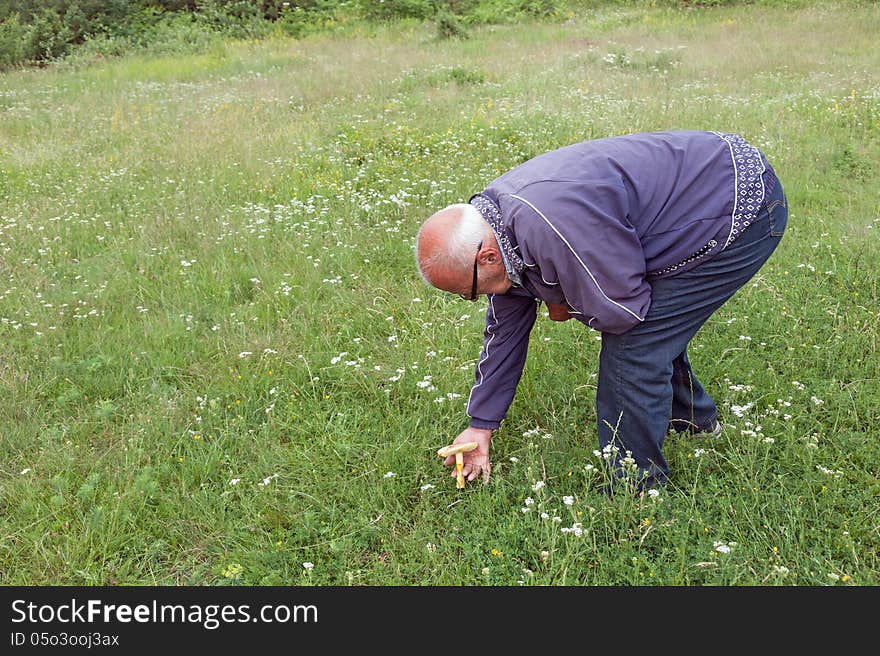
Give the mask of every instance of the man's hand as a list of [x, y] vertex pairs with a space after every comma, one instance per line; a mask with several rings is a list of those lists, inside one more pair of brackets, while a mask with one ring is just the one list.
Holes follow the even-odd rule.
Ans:
[[570, 314], [566, 305], [559, 305], [547, 303], [546, 304], [549, 314], [549, 318], [554, 321], [566, 321], [572, 318], [571, 314]]
[[[489, 448], [492, 430], [469, 427], [457, 436], [453, 444], [468, 442], [478, 442], [478, 447], [472, 451], [462, 454], [464, 463], [462, 474], [468, 482], [475, 480], [478, 475], [482, 475], [484, 483], [488, 483], [491, 471], [491, 464], [489, 458]], [[455, 465], [455, 456], [448, 456], [444, 461], [444, 465], [453, 467], [451, 477], [456, 478]]]

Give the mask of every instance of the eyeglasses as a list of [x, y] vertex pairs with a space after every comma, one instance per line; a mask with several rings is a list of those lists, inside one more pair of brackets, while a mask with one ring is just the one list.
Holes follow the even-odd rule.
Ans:
[[478, 261], [479, 253], [482, 247], [483, 242], [481, 241], [478, 246], [477, 251], [477, 255], [475, 256], [473, 268], [473, 278], [470, 296], [466, 296], [463, 294], [458, 294], [463, 300], [472, 301], [477, 301], [477, 292], [476, 294], [477, 287]]

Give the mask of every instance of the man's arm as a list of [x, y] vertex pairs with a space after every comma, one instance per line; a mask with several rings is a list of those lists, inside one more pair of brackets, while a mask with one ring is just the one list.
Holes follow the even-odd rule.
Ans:
[[[499, 426], [513, 400], [526, 358], [530, 331], [536, 320], [538, 301], [522, 290], [513, 290], [505, 294], [488, 296], [489, 304], [487, 309], [482, 350], [475, 371], [476, 380], [470, 395], [467, 412], [470, 417], [470, 425], [456, 437], [453, 443], [478, 442], [478, 448], [463, 455], [464, 464], [462, 475], [470, 482], [480, 475], [487, 484], [491, 470], [489, 454], [492, 431]], [[451, 466], [455, 461], [451, 455], [443, 463]], [[454, 468], [450, 476], [455, 476]]]
[[526, 358], [530, 332], [536, 320], [538, 301], [522, 290], [512, 290], [506, 294], [488, 294], [489, 305], [487, 309], [482, 351], [475, 370], [475, 383], [471, 390], [466, 413], [471, 417], [470, 426], [474, 428], [494, 430], [499, 426], [513, 400]]

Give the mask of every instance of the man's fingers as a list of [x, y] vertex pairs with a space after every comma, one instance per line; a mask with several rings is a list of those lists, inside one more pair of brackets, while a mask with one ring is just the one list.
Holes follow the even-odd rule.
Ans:
[[487, 463], [485, 464], [478, 464], [472, 465], [471, 469], [466, 475], [468, 481], [474, 481], [478, 476], [482, 475], [483, 481], [488, 482], [491, 471], [491, 463]]

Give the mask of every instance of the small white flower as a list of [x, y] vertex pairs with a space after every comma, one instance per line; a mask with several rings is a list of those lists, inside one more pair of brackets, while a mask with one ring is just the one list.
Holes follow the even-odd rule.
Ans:
[[660, 491], [656, 489], [649, 489], [647, 493], [649, 497], [656, 498], [660, 496]]
[[540, 480], [536, 482], [532, 485], [532, 490], [536, 492], [542, 489], [545, 485], [544, 480]]
[[240, 481], [242, 479], [238, 478], [234, 478], [229, 481], [229, 485], [233, 486], [237, 485]]
[[306, 561], [302, 563], [302, 567], [306, 570], [308, 571], [313, 569], [315, 565], [311, 562]]
[[713, 547], [716, 552], [724, 554], [730, 553], [731, 547], [727, 544], [722, 541], [713, 541]]
[[748, 403], [742, 406], [736, 405], [731, 405], [731, 410], [735, 415], [739, 417], [743, 417], [746, 412], [753, 406], [753, 403]]
[[572, 506], [574, 503], [574, 497], [572, 496], [563, 496], [563, 503], [568, 506]]
[[534, 504], [534, 500], [530, 497], [527, 497], [524, 501], [525, 504], [528, 508], [528, 506], [532, 506]]
[[244, 358], [249, 356], [252, 355], [252, 352], [248, 351], [242, 351], [244, 352], [240, 352], [238, 356], [240, 358]]
[[825, 402], [823, 400], [815, 396], [811, 396], [811, 401], [817, 406], [821, 405]]
[[383, 475], [383, 478], [387, 479], [396, 476], [395, 472], [389, 471]]
[[699, 448], [694, 451], [694, 456], [696, 457], [700, 457], [705, 453], [705, 449]]
[[22, 475], [23, 475], [27, 474], [33, 470], [30, 468], [26, 468], [19, 473]]
[[423, 491], [429, 490], [435, 488], [435, 485], [434, 485], [430, 483], [426, 483], [420, 487], [420, 490]]

